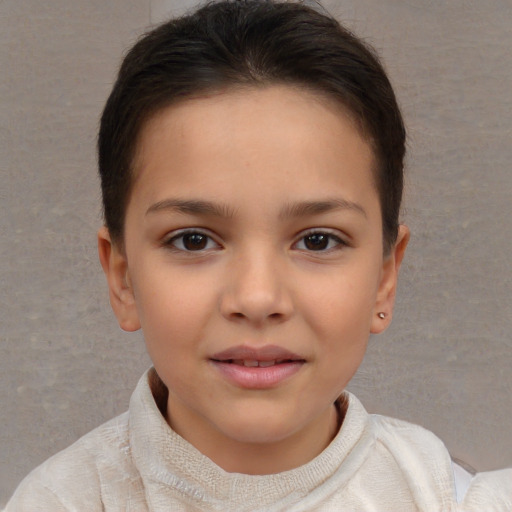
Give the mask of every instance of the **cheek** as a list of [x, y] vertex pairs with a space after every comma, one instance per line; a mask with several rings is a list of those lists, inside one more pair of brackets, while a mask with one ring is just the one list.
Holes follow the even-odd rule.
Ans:
[[[366, 268], [361, 271], [353, 270], [346, 272], [342, 271], [334, 272], [324, 276], [316, 276], [316, 279], [306, 281], [302, 287], [309, 292], [302, 295], [303, 310], [307, 312], [307, 320], [314, 326], [315, 330], [323, 331], [327, 337], [345, 336], [352, 332], [355, 337], [354, 342], [360, 341], [357, 332], [369, 334], [370, 324], [378, 288], [378, 273], [371, 269]], [[350, 339], [345, 339], [345, 342], [350, 342]]]
[[188, 346], [201, 337], [201, 333], [215, 309], [215, 288], [212, 283], [206, 283], [196, 275], [190, 272], [159, 272], [154, 270], [141, 273], [134, 283], [134, 294], [144, 334], [148, 345], [148, 349], [152, 346], [176, 350], [182, 345]]

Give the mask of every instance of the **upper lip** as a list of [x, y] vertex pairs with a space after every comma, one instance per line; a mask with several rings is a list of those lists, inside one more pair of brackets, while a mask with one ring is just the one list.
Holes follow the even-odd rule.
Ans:
[[305, 360], [298, 355], [284, 348], [274, 345], [267, 345], [259, 348], [255, 348], [244, 345], [235, 346], [214, 354], [211, 357], [212, 360], [220, 361], [239, 360], [268, 361], [284, 360], [301, 361]]

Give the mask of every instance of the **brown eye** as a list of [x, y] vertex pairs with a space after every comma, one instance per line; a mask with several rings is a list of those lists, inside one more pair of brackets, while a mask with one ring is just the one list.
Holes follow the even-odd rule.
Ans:
[[313, 251], [320, 250], [324, 250], [328, 247], [329, 243], [331, 237], [329, 235], [322, 233], [315, 233], [304, 237], [304, 244], [307, 249]]
[[330, 233], [322, 231], [313, 231], [300, 238], [294, 247], [302, 251], [325, 252], [330, 252], [331, 250], [340, 249], [348, 245], [339, 237]]
[[201, 232], [191, 231], [189, 232], [183, 232], [171, 238], [165, 245], [171, 246], [173, 248], [181, 251], [190, 252], [195, 252], [217, 248], [220, 246], [209, 236]]
[[191, 233], [183, 235], [183, 245], [186, 250], [192, 251], [205, 249], [207, 245], [208, 240], [208, 236], [198, 233]]

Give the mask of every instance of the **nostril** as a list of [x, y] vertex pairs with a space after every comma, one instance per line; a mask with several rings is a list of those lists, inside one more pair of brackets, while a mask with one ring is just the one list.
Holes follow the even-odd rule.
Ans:
[[241, 286], [235, 286], [223, 294], [219, 307], [222, 316], [232, 321], [255, 323], [260, 324], [268, 321], [272, 323], [279, 323], [287, 319], [291, 315], [293, 308], [291, 300], [286, 294], [281, 292], [274, 283], [274, 289], [266, 288], [256, 286], [253, 284], [251, 290]]
[[[267, 318], [270, 320], [278, 320], [282, 318], [284, 314], [277, 312], [268, 315]], [[240, 312], [233, 312], [231, 315], [232, 318], [241, 319], [245, 319], [246, 317], [247, 316]]]

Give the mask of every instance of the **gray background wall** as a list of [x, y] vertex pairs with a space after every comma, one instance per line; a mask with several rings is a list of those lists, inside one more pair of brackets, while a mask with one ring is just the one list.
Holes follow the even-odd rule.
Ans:
[[[386, 334], [372, 339], [367, 357], [351, 386], [371, 411], [392, 415], [425, 425], [442, 437], [453, 454], [483, 471], [512, 464], [512, 264], [512, 226], [510, 220], [512, 192], [512, 3], [508, 0], [329, 0], [326, 7], [376, 46], [382, 55], [397, 90], [410, 132], [407, 194], [403, 218], [412, 228], [413, 237], [403, 272], [395, 321]], [[0, 1], [0, 424], [0, 506], [21, 479], [33, 467], [103, 421], [125, 410], [134, 384], [149, 363], [140, 334], [122, 334], [110, 312], [106, 288], [96, 256], [95, 233], [100, 223], [98, 182], [95, 173], [95, 139], [99, 113], [109, 91], [122, 52], [145, 27], [187, 7], [181, 0], [6, 0]]]

